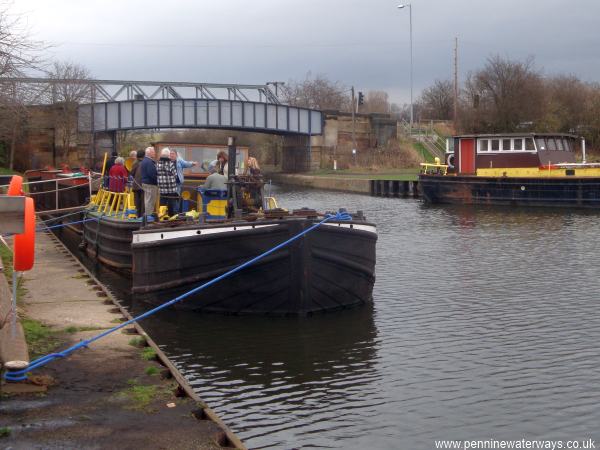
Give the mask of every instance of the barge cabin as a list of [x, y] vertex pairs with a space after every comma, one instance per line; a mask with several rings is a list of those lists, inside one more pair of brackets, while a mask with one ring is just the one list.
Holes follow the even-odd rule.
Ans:
[[[453, 137], [451, 149], [446, 156], [446, 164], [423, 164], [419, 180], [424, 201], [428, 203], [495, 204], [526, 206], [554, 206], [600, 208], [600, 164], [585, 163], [585, 141], [571, 134], [549, 133], [520, 133], [516, 134], [495, 134], [465, 135]], [[579, 148], [584, 161], [577, 163], [576, 154]]]

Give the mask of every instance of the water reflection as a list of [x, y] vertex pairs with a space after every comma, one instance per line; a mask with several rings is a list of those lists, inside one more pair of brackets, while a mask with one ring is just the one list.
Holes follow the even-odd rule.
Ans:
[[[321, 210], [360, 209], [377, 224], [379, 235], [373, 307], [314, 317], [307, 320], [209, 316], [169, 311], [144, 323], [146, 328], [172, 357], [201, 395], [252, 448], [431, 449], [435, 439], [599, 439], [600, 409], [600, 333], [598, 257], [600, 250], [600, 213], [582, 211], [497, 208], [429, 207], [413, 199], [400, 200], [318, 191], [303, 191], [275, 188], [280, 203], [292, 209], [310, 205]], [[119, 281], [109, 277], [109, 281], [118, 291]]]

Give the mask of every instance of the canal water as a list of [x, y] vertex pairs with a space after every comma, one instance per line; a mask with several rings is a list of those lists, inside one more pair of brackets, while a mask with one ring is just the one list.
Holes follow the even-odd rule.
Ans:
[[[600, 440], [600, 274], [598, 269], [600, 214], [582, 211], [494, 208], [428, 207], [413, 199], [389, 199], [321, 191], [274, 188], [280, 204], [291, 209], [306, 206], [326, 211], [341, 207], [362, 211], [378, 226], [377, 273], [373, 306], [303, 319], [234, 317], [169, 311], [143, 322], [145, 328], [177, 365], [200, 395], [251, 448], [433, 449], [438, 439], [529, 439]], [[99, 274], [125, 302], [129, 302], [126, 282], [103, 270]], [[144, 307], [130, 302], [135, 313]]]

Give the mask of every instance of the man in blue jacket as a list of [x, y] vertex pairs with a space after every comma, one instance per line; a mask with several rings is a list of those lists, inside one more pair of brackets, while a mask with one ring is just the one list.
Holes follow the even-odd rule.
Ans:
[[145, 156], [140, 165], [142, 186], [144, 193], [144, 216], [154, 215], [155, 211], [155, 207], [158, 196], [157, 174], [155, 158], [155, 151], [153, 147], [147, 147], [145, 151]]
[[187, 161], [179, 156], [176, 150], [170, 149], [170, 159], [175, 162], [176, 166], [177, 178], [177, 192], [180, 198], [179, 197], [178, 211], [182, 211], [182, 203], [181, 194], [182, 188], [184, 181], [184, 176], [183, 169], [192, 167], [198, 165], [198, 162], [194, 161]]

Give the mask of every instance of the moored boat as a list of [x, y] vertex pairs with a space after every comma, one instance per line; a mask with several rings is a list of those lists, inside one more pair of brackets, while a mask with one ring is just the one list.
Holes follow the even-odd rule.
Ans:
[[[422, 170], [419, 176], [419, 184], [424, 201], [430, 203], [571, 207], [600, 208], [600, 164], [585, 163], [585, 142], [574, 135], [541, 133], [520, 133], [516, 134], [490, 134], [457, 136], [452, 139], [453, 149], [447, 156], [446, 164], [422, 164]], [[581, 145], [584, 162], [577, 163], [575, 152], [577, 145]]]
[[[112, 192], [100, 187], [86, 208], [76, 217], [62, 218], [63, 225], [81, 236], [81, 249], [102, 264], [131, 276], [133, 294], [138, 299], [155, 304], [163, 303], [206, 282], [267, 251], [323, 220], [325, 215], [309, 209], [290, 211], [279, 208], [273, 198], [264, 196], [262, 178], [235, 174], [235, 145], [230, 150], [230, 169], [226, 191], [206, 191], [200, 187], [196, 199], [188, 198], [200, 210], [168, 217], [162, 214], [147, 223], [136, 217], [133, 192], [128, 188], [123, 192]], [[376, 226], [368, 222], [359, 211], [348, 220], [331, 219], [296, 241], [202, 292], [177, 305], [183, 309], [234, 314], [307, 315], [320, 311], [336, 310], [371, 302], [375, 275]]]
[[[305, 315], [320, 311], [336, 310], [370, 302], [375, 278], [375, 245], [377, 238], [376, 227], [359, 214], [350, 221], [334, 221], [325, 223], [304, 237], [266, 257], [254, 265], [191, 297], [176, 307], [200, 311], [245, 314]], [[313, 212], [303, 215], [300, 211], [274, 219], [257, 220], [252, 222], [238, 221], [163, 229], [147, 229], [134, 232], [132, 245], [133, 263], [133, 291], [136, 297], [154, 303], [162, 303], [220, 275], [264, 252], [305, 230], [324, 218]]]

